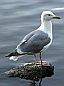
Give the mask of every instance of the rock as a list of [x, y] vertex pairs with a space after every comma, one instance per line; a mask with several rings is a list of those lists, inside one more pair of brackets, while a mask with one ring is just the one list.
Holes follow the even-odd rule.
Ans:
[[32, 80], [37, 81], [39, 81], [39, 79], [47, 77], [51, 77], [54, 73], [54, 66], [47, 62], [46, 61], [42, 61], [42, 67], [40, 62], [41, 61], [34, 63], [35, 62], [24, 64], [26, 65], [16, 68], [10, 69], [9, 71], [5, 72], [9, 77], [18, 77], [22, 79]]

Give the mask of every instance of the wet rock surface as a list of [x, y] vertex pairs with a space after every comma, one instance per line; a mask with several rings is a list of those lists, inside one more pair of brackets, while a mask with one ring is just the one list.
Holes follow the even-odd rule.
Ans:
[[41, 61], [34, 63], [35, 62], [25, 64], [24, 66], [21, 66], [17, 68], [13, 68], [8, 71], [7, 71], [4, 73], [8, 75], [8, 77], [18, 77], [22, 79], [30, 80], [39, 81], [39, 79], [47, 77], [51, 77], [54, 73], [54, 66], [48, 62], [44, 61], [42, 61], [42, 66], [40, 62]]

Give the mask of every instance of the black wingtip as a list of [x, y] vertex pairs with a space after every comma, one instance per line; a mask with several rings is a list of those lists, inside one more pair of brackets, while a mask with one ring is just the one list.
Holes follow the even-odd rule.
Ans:
[[15, 51], [15, 52], [10, 53], [4, 57], [6, 57], [17, 56], [19, 55], [18, 52]]
[[9, 57], [13, 56], [13, 53], [11, 53], [7, 55], [4, 57]]

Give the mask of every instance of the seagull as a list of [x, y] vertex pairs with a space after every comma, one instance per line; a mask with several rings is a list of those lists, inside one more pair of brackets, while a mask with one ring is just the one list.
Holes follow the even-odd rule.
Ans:
[[52, 20], [56, 19], [60, 19], [60, 17], [55, 15], [56, 14], [50, 11], [43, 11], [41, 15], [41, 23], [40, 27], [26, 35], [20, 43], [13, 52], [7, 55], [6, 57], [11, 57], [8, 59], [16, 61], [19, 57], [21, 55], [26, 55], [24, 54], [30, 55], [34, 55], [36, 58], [36, 54], [39, 53], [41, 64], [42, 66], [42, 60], [41, 53], [43, 52], [51, 45], [53, 36], [52, 35]]

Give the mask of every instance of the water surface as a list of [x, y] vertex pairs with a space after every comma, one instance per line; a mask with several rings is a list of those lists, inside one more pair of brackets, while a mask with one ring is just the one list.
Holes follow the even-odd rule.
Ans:
[[[0, 0], [0, 73], [2, 73], [8, 70], [13, 67], [17, 67], [17, 66], [22, 64], [24, 62], [29, 62], [34, 61], [34, 57], [32, 56], [24, 56], [16, 62], [12, 61], [11, 61], [7, 58], [4, 56], [13, 50], [14, 49], [15, 49], [18, 44], [26, 34], [27, 34], [31, 31], [34, 30], [39, 27], [40, 23], [40, 16], [43, 10], [49, 10], [53, 8], [59, 7], [59, 8], [64, 6], [64, 0]], [[54, 76], [53, 76], [50, 78], [46, 78], [42, 85], [43, 86], [64, 86], [64, 17], [63, 19], [64, 14], [64, 10], [62, 11], [55, 11], [56, 14], [62, 17], [61, 21], [57, 20], [59, 21], [54, 22], [53, 27], [53, 42], [49, 49], [44, 53], [43, 58], [45, 60], [49, 61], [53, 64], [55, 65], [55, 72]], [[0, 86], [15, 86], [13, 85], [20, 86], [29, 86], [28, 81], [29, 83], [29, 81], [18, 79], [20, 78], [6, 78], [2, 77], [1, 79], [0, 77]]]

